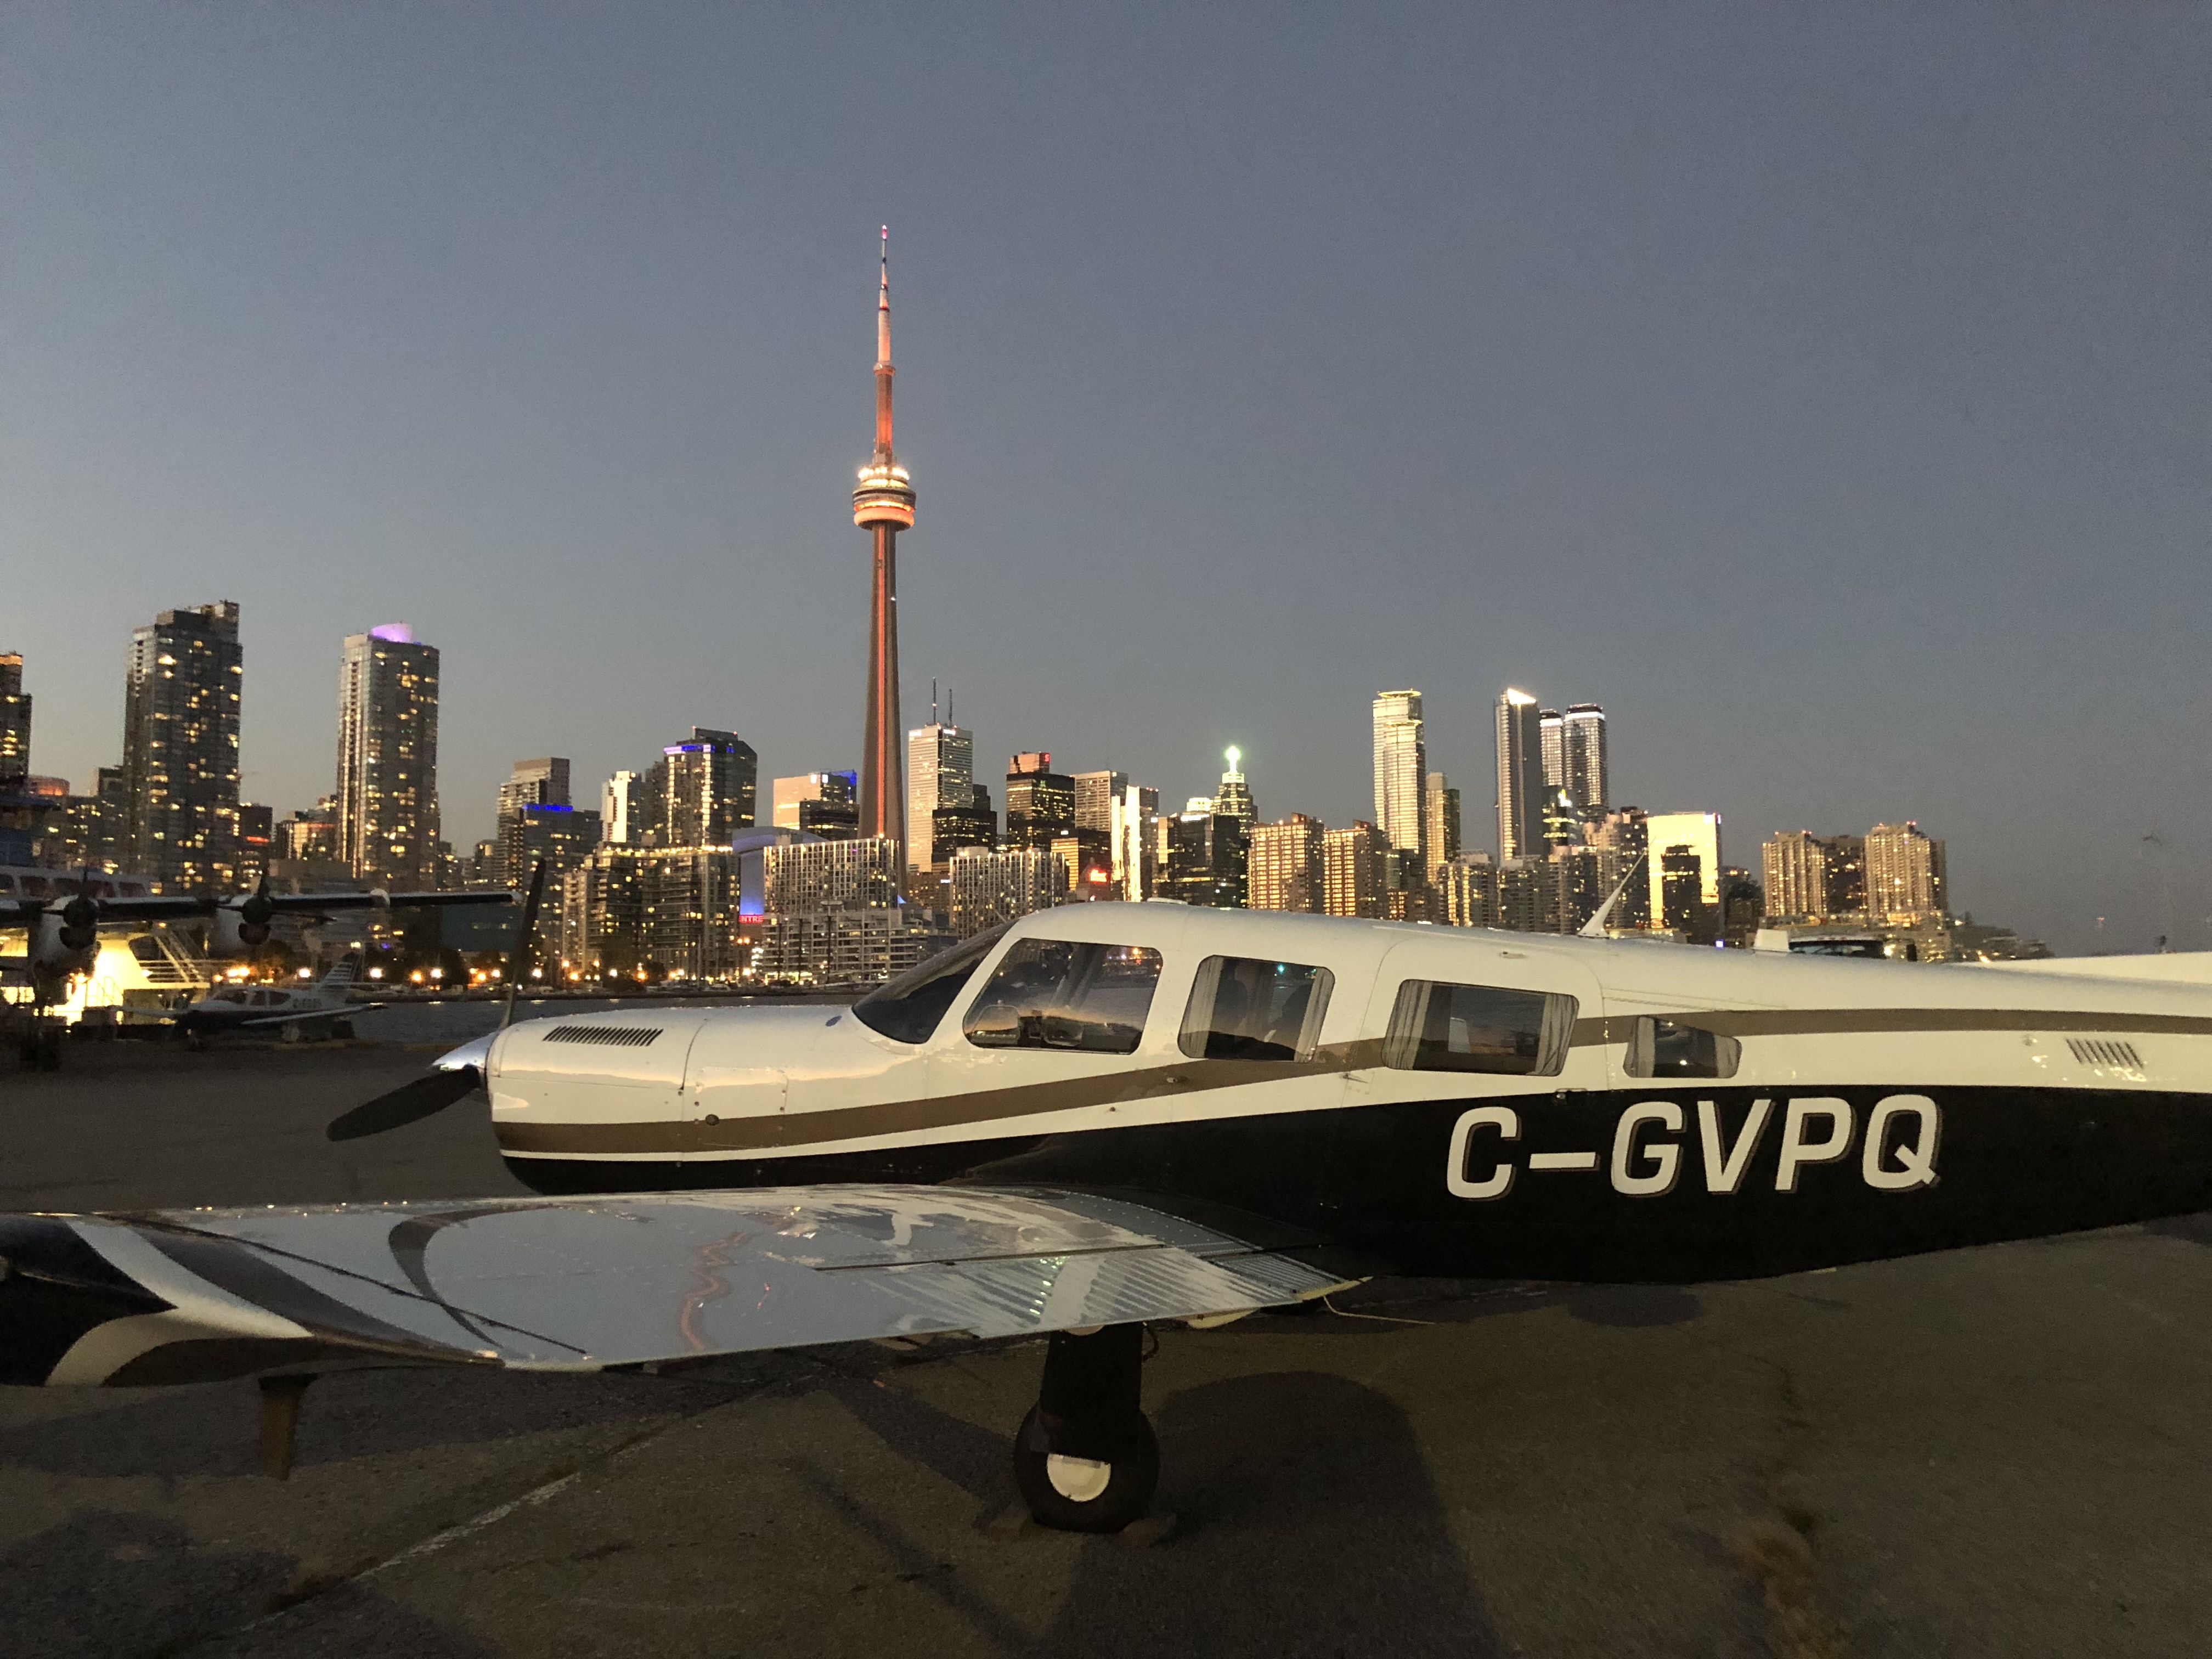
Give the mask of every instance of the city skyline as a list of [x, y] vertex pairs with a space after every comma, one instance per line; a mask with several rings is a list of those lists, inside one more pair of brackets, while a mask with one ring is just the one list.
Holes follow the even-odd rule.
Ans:
[[481, 19], [176, 22], [41, 13], [12, 39], [27, 73], [0, 122], [25, 187], [19, 260], [0, 280], [21, 348], [0, 416], [14, 464], [0, 536], [33, 569], [9, 620], [40, 715], [34, 766], [85, 791], [118, 757], [112, 726], [122, 640], [157, 608], [236, 595], [248, 618], [243, 795], [304, 805], [328, 790], [334, 642], [398, 615], [442, 646], [441, 793], [457, 847], [487, 835], [486, 804], [513, 757], [557, 750], [599, 778], [697, 723], [750, 734], [772, 774], [853, 766], [864, 566], [832, 493], [852, 485], [866, 240], [887, 219], [902, 229], [908, 448], [929, 489], [925, 567], [900, 599], [908, 706], [926, 675], [951, 678], [988, 750], [1041, 744], [1184, 795], [1237, 741], [1268, 810], [1364, 816], [1365, 705], [1378, 686], [1423, 688], [1431, 767], [1459, 781], [1470, 827], [1487, 811], [1488, 700], [1501, 683], [1615, 711], [1617, 800], [1720, 811], [1737, 834], [1919, 817], [1958, 848], [1960, 897], [2075, 949], [2206, 942], [2212, 784], [2165, 757], [2193, 752], [2206, 697], [2185, 622], [2208, 592], [2200, 532], [2200, 286], [2201, 18], [2100, 18], [1985, 19], [1638, 16], [1584, 34], [1540, 16], [1462, 15], [1408, 36], [1334, 25], [1256, 43], [1226, 18], [1192, 19], [1163, 74], [1157, 40], [945, 22], [866, 123], [823, 123], [850, 45], [833, 20], [550, 24], [521, 52]]

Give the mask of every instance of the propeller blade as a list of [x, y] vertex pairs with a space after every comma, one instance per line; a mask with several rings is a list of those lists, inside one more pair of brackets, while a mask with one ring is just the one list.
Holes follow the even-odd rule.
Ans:
[[510, 955], [507, 972], [508, 994], [501, 1029], [513, 1023], [521, 973], [527, 969], [531, 957], [533, 935], [546, 875], [545, 862], [540, 858], [534, 866], [514, 947]]
[[481, 1085], [483, 1073], [476, 1066], [471, 1066], [434, 1070], [345, 1112], [327, 1126], [326, 1137], [334, 1143], [374, 1135], [427, 1118], [458, 1102]]

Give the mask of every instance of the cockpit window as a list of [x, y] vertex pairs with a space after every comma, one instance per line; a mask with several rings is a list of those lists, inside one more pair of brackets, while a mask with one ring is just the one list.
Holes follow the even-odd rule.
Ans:
[[1160, 971], [1160, 952], [1144, 947], [1032, 939], [1019, 941], [1011, 948], [964, 1018], [963, 1029], [971, 1044], [986, 1048], [1036, 1048], [1111, 1054], [1130, 1054], [1138, 1048]]
[[1385, 1042], [1384, 1063], [1392, 1068], [1551, 1076], [1564, 1069], [1578, 1003], [1573, 997], [1554, 994], [1409, 980], [1401, 986]]
[[925, 961], [868, 994], [852, 1007], [854, 1017], [883, 1036], [908, 1043], [922, 1043], [932, 1036], [947, 1009], [1010, 926], [1010, 922], [988, 929]]
[[1664, 1018], [1645, 1016], [1634, 1021], [1623, 1068], [1628, 1075], [1638, 1078], [1724, 1079], [1735, 1075], [1741, 1061], [1741, 1041]]
[[1334, 978], [1325, 968], [1264, 960], [1212, 957], [1200, 965], [1178, 1042], [1182, 1053], [1194, 1058], [1274, 1060], [1304, 1060], [1313, 1054]]

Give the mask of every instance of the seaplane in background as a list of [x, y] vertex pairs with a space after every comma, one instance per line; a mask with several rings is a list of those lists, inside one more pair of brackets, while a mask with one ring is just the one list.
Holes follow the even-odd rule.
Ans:
[[1212, 1325], [1391, 1273], [1670, 1284], [1748, 1278], [2185, 1213], [2212, 1206], [2212, 963], [2163, 957], [2149, 969], [1934, 966], [1143, 903], [1069, 905], [982, 933], [843, 1007], [653, 1008], [513, 1023], [332, 1123], [334, 1139], [394, 1130], [484, 1091], [489, 1134], [535, 1199], [0, 1218], [0, 1381], [115, 1387], [257, 1376], [270, 1468], [282, 1472], [307, 1379], [328, 1369], [401, 1364], [580, 1371], [863, 1339], [1048, 1337], [1037, 1401], [1014, 1437], [1014, 1477], [1039, 1521], [1078, 1530], [1119, 1529], [1147, 1508], [1159, 1463], [1139, 1395], [1146, 1322]]

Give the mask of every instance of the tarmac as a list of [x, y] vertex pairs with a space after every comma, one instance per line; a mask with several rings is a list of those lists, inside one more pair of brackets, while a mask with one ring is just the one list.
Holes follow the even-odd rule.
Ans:
[[[672, 1375], [561, 1377], [389, 1370], [328, 1377], [307, 1395], [295, 1474], [281, 1484], [255, 1473], [253, 1389], [0, 1392], [0, 1653], [7, 1656], [968, 1655], [1538, 1656], [2197, 1656], [2212, 1650], [2212, 1217], [1770, 1280], [1675, 1290], [1403, 1280], [1366, 1286], [1328, 1314], [1163, 1333], [1145, 1389], [1164, 1451], [1158, 1523], [1134, 1539], [1076, 1538], [1030, 1525], [1015, 1504], [1006, 1444], [1035, 1393], [1038, 1346], [854, 1346], [711, 1364]], [[82, 1209], [495, 1194], [517, 1191], [493, 1152], [478, 1098], [385, 1138], [332, 1146], [320, 1131], [334, 1113], [412, 1074], [428, 1056], [370, 1044], [171, 1049], [120, 1043], [78, 1048], [58, 1074], [0, 1073], [0, 1210]]]

